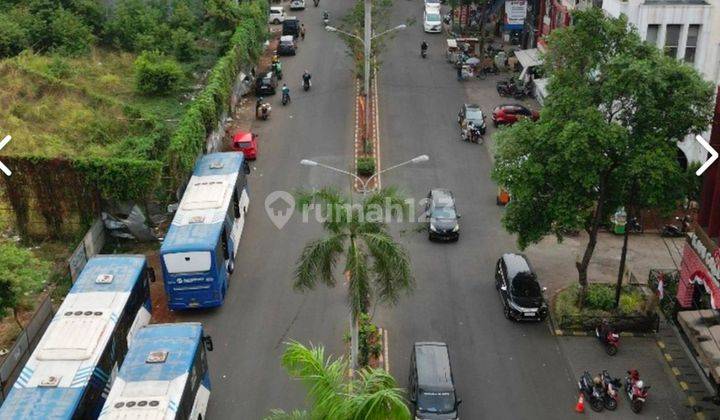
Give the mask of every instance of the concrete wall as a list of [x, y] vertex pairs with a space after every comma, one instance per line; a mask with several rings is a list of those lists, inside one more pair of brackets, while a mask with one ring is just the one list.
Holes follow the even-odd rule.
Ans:
[[[221, 152], [224, 148], [223, 141], [225, 138], [226, 133], [225, 128], [225, 121], [228, 116], [228, 112], [224, 112], [221, 116], [215, 129], [207, 137], [206, 142], [205, 153]], [[252, 82], [246, 82], [247, 74], [243, 72], [240, 72], [233, 87], [230, 100], [230, 111], [229, 115], [233, 115], [236, 107], [242, 96], [248, 93], [252, 87]]]

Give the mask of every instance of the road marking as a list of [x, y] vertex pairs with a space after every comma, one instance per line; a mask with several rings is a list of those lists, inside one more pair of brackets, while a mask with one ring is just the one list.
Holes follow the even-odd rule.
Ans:
[[717, 160], [719, 155], [717, 151], [712, 147], [710, 145], [700, 134], [696, 135], [696, 140], [700, 143], [703, 148], [707, 150], [711, 155], [703, 165], [696, 171], [696, 175], [699, 176], [711, 165]]
[[696, 413], [695, 417], [699, 420], [705, 420], [705, 416], [704, 413], [700, 412]]
[[694, 397], [690, 396], [688, 398], [688, 402], [691, 407], [696, 405], [696, 401]]
[[683, 381], [679, 381], [679, 384], [681, 388], [685, 391], [686, 391], [690, 388], [689, 387], [687, 383]]
[[658, 339], [657, 344], [661, 349], [664, 349], [665, 348], [665, 344], [661, 341], [659, 340]]
[[671, 354], [665, 353], [664, 352], [664, 356], [667, 361], [670, 362], [673, 360], [671, 356], [669, 355]]
[[680, 376], [681, 374], [681, 373], [678, 368], [674, 367], [672, 367], [672, 371], [675, 376]]
[[[10, 176], [12, 175], [12, 171], [5, 165], [1, 162], [0, 163], [0, 169], [6, 176]], [[8, 135], [4, 137], [4, 138], [0, 143], [0, 149], [4, 148], [11, 140], [13, 138], [9, 135]]]

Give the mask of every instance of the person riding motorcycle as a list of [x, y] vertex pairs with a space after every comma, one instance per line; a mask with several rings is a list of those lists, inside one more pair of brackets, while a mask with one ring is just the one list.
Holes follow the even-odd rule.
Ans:
[[328, 21], [329, 19], [329, 12], [326, 10], [324, 10], [323, 13], [323, 19], [324, 21]]
[[428, 44], [423, 40], [422, 44], [421, 45], [421, 51], [422, 53], [426, 53], [428, 48]]
[[309, 71], [305, 70], [302, 76], [302, 80], [303, 86], [308, 85], [308, 87], [311, 86], [311, 73], [310, 75]]
[[632, 369], [626, 372], [628, 373], [632, 384], [640, 380], [640, 378], [639, 373], [637, 369]]
[[271, 62], [274, 64], [279, 63], [279, 57], [276, 52], [275, 54], [273, 54]]
[[290, 90], [284, 82], [282, 89], [281, 90], [283, 99], [286, 98], [287, 98], [288, 103], [290, 100]]
[[607, 318], [603, 318], [600, 325], [599, 330], [599, 336], [600, 340], [604, 343], [607, 343], [607, 338], [609, 334], [613, 332], [612, 327], [611, 327]]
[[258, 96], [256, 103], [255, 114], [256, 118], [258, 118], [260, 110], [261, 106], [262, 107], [263, 102], [263, 98], [261, 95], [259, 98]]

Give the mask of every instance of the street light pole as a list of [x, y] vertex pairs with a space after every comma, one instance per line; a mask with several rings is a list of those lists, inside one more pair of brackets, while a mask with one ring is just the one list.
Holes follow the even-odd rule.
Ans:
[[[368, 191], [368, 184], [373, 178], [380, 174], [400, 167], [405, 165], [425, 162], [429, 160], [429, 155], [420, 155], [412, 159], [391, 166], [374, 174], [365, 181], [352, 172], [337, 168], [307, 159], [302, 159], [300, 162], [301, 165], [310, 167], [319, 166], [330, 170], [336, 172], [348, 175], [359, 181], [362, 187], [362, 194], [364, 198]], [[359, 347], [359, 327], [358, 320], [354, 313], [350, 313], [351, 337], [351, 366], [353, 370], [357, 370], [357, 366]]]

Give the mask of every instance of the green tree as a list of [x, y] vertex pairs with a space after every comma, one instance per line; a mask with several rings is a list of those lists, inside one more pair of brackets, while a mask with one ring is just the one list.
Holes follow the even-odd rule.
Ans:
[[358, 380], [347, 378], [348, 363], [342, 358], [334, 360], [330, 357], [326, 358], [323, 347], [307, 347], [295, 341], [288, 343], [282, 358], [282, 365], [290, 376], [303, 382], [307, 387], [311, 408], [307, 411], [296, 410], [289, 413], [275, 409], [266, 420], [312, 420], [316, 419], [351, 420], [359, 419], [370, 420], [403, 420], [411, 418], [402, 390], [398, 388], [395, 379], [387, 372], [377, 369], [365, 369], [361, 371]]
[[524, 248], [551, 233], [561, 238], [565, 232], [583, 229], [588, 233], [589, 240], [581, 259], [576, 262], [581, 289], [579, 305], [583, 304], [587, 283], [587, 270], [596, 245], [599, 226], [622, 204], [642, 208], [674, 205], [682, 191], [682, 173], [676, 161], [677, 143], [689, 133], [704, 131], [710, 122], [712, 89], [692, 68], [666, 56], [640, 39], [636, 31], [628, 26], [625, 18], [608, 18], [598, 8], [573, 13], [574, 26], [554, 31], [549, 37], [545, 65], [549, 78], [549, 94], [540, 120], [536, 123], [525, 121], [499, 132], [496, 138], [498, 149], [492, 177], [513, 194], [502, 222], [507, 230], [518, 235], [519, 247]]
[[156, 51], [144, 51], [136, 60], [134, 64], [135, 70], [136, 89], [141, 93], [151, 95], [161, 95], [169, 93], [178, 89], [181, 85], [184, 79], [184, 73], [181, 66], [173, 59], [162, 54]]
[[336, 284], [334, 271], [339, 259], [343, 258], [345, 263], [343, 271], [347, 280], [348, 292], [348, 304], [351, 315], [351, 361], [353, 367], [357, 367], [358, 321], [360, 314], [367, 313], [373, 300], [382, 304], [393, 305], [397, 303], [402, 293], [410, 291], [414, 284], [409, 257], [404, 248], [393, 239], [387, 228], [386, 218], [405, 213], [406, 205], [392, 187], [372, 194], [359, 204], [354, 204], [333, 189], [326, 188], [319, 191], [299, 194], [299, 209], [308, 210], [310, 203], [320, 208], [324, 220], [323, 227], [327, 235], [306, 244], [297, 262], [294, 285], [295, 290], [305, 291], [312, 290], [320, 283], [333, 288]]
[[18, 316], [19, 311], [27, 304], [27, 297], [31, 294], [41, 290], [50, 273], [49, 263], [39, 260], [28, 250], [9, 243], [0, 243], [0, 316], [6, 316], [8, 310], [12, 310], [14, 318], [19, 327], [23, 327]]

